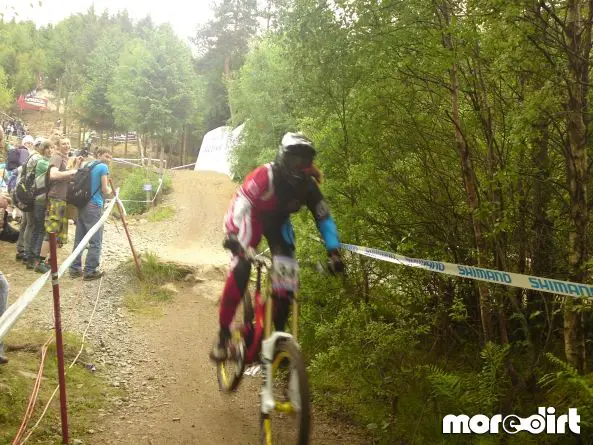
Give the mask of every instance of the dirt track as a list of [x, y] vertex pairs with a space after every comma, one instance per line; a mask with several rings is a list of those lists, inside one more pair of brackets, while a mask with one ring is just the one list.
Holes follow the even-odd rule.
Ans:
[[[128, 388], [135, 388], [143, 395], [136, 397], [132, 394], [120, 402], [115, 415], [107, 416], [105, 425], [84, 443], [98, 444], [214, 444], [245, 445], [259, 443], [258, 396], [262, 378], [246, 377], [238, 392], [232, 395], [220, 393], [217, 386], [214, 366], [207, 360], [207, 353], [217, 327], [217, 308], [215, 304], [223, 285], [224, 268], [229, 258], [220, 246], [222, 237], [222, 219], [229, 201], [236, 187], [226, 176], [213, 173], [196, 173], [192, 171], [176, 171], [174, 178], [174, 192], [166, 200], [178, 209], [174, 221], [133, 226], [133, 236], [137, 239], [150, 236], [149, 247], [165, 258], [198, 266], [207, 282], [182, 287], [172, 303], [166, 307], [165, 315], [160, 318], [133, 317], [132, 327], [124, 333], [136, 348], [145, 351], [146, 360], [141, 368], [136, 367]], [[369, 443], [353, 433], [352, 428], [324, 420], [314, 412], [313, 444], [356, 444]]]

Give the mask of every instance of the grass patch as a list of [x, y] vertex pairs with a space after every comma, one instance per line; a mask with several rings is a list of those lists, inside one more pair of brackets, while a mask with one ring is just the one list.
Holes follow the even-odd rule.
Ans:
[[176, 211], [173, 206], [161, 206], [155, 208], [148, 213], [147, 219], [152, 222], [156, 222], [168, 220], [172, 218], [175, 215]]
[[[162, 315], [162, 306], [170, 300], [175, 292], [163, 286], [168, 283], [173, 283], [179, 281], [192, 271], [179, 265], [171, 263], [161, 262], [156, 254], [150, 252], [141, 256], [140, 260], [143, 274], [143, 280], [137, 279], [134, 290], [124, 297], [124, 306], [132, 312], [150, 316], [158, 316]], [[128, 266], [128, 270], [131, 274], [135, 274], [135, 265], [131, 261]]]
[[[159, 176], [156, 172], [141, 168], [133, 168], [126, 175], [121, 184], [120, 197], [123, 200], [130, 200], [141, 201], [146, 199], [146, 193], [143, 189], [144, 184], [152, 184], [153, 193], [157, 191], [159, 184]], [[137, 214], [144, 213], [148, 208], [147, 203], [139, 202], [126, 202], [126, 209], [128, 214]], [[172, 181], [170, 174], [164, 174], [162, 189], [156, 201], [157, 203], [161, 197], [171, 191]]]
[[177, 281], [183, 278], [186, 274], [192, 271], [178, 264], [163, 262], [160, 261], [156, 253], [148, 252], [141, 257], [142, 269], [145, 276], [144, 281], [157, 285], [162, 285], [173, 281]]
[[110, 166], [110, 176], [114, 183], [115, 187], [120, 187], [125, 181], [127, 177], [131, 174], [134, 169], [133, 167], [127, 167], [117, 163], [112, 162]]
[[[14, 330], [7, 336], [6, 343], [9, 363], [0, 367], [0, 443], [11, 443], [19, 428], [35, 381], [33, 377], [38, 373], [41, 347], [51, 333], [26, 330]], [[68, 333], [64, 333], [64, 349], [66, 369], [66, 381], [70, 437], [85, 439], [87, 429], [97, 428], [99, 421], [98, 410], [106, 406], [109, 398], [120, 395], [121, 391], [110, 387], [100, 373], [93, 373], [85, 368], [85, 356], [92, 354], [92, 346], [86, 346], [78, 362], [72, 368], [68, 368], [80, 349], [81, 337]], [[29, 440], [29, 444], [56, 444], [61, 443], [59, 392], [55, 397], [43, 420]], [[42, 383], [35, 411], [29, 424], [29, 428], [35, 424], [58, 382], [57, 372], [56, 347], [52, 343], [47, 352]]]

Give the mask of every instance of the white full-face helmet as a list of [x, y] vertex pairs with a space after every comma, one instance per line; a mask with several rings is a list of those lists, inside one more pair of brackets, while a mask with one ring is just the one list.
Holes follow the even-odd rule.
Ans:
[[297, 183], [304, 180], [307, 176], [309, 171], [312, 167], [316, 152], [311, 140], [299, 133], [287, 132], [282, 138], [275, 161], [281, 172], [289, 183]]

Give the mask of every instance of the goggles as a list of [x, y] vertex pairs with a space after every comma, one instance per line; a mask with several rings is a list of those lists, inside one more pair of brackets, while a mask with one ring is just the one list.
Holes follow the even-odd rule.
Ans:
[[286, 153], [284, 156], [284, 163], [286, 168], [290, 171], [305, 171], [311, 168], [313, 163], [313, 155], [305, 155], [290, 153]]

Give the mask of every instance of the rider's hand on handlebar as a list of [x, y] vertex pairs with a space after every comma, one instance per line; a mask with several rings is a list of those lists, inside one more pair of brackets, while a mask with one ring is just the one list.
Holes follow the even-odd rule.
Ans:
[[329, 270], [333, 275], [342, 274], [345, 272], [345, 266], [341, 258], [339, 251], [337, 249], [328, 251], [328, 258], [329, 256], [328, 266]]
[[254, 249], [250, 247], [244, 248], [234, 234], [230, 234], [226, 236], [223, 242], [223, 247], [231, 251], [233, 255], [238, 256], [245, 256], [248, 258], [253, 258], [256, 253]]
[[241, 254], [243, 251], [243, 249], [240, 243], [237, 238], [234, 234], [228, 234], [223, 241], [223, 247], [226, 249], [230, 250], [232, 254], [236, 256]]

